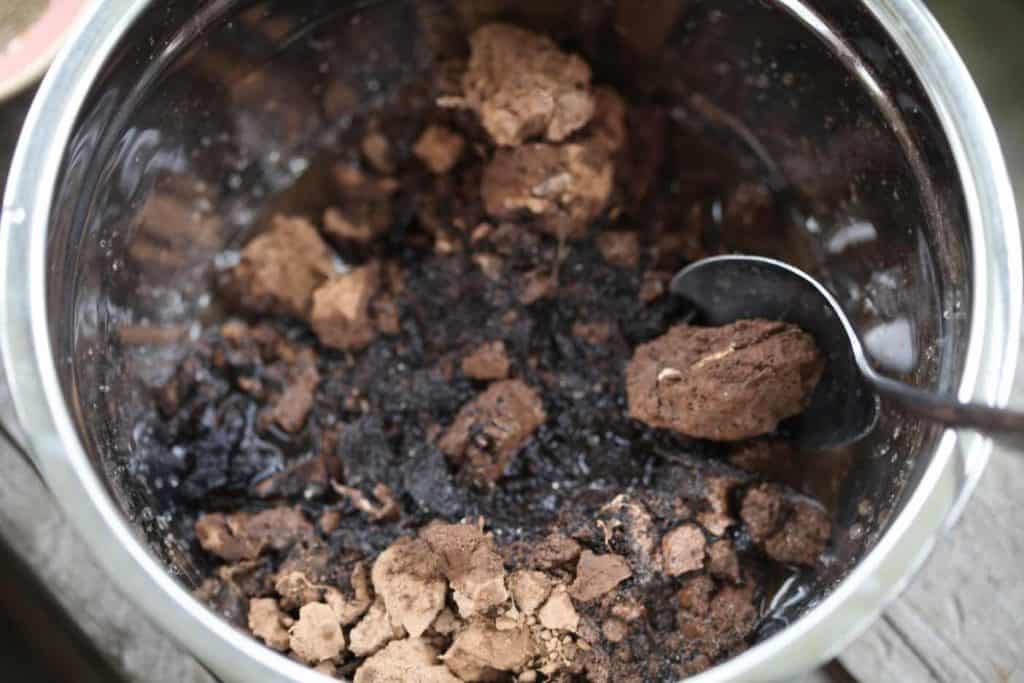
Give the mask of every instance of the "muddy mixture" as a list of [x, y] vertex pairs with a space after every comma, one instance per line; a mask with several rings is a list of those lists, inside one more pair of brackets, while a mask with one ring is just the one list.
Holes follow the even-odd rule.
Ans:
[[[267, 646], [329, 675], [364, 683], [390, 681], [671, 681], [701, 671], [748, 648], [762, 632], [775, 591], [787, 577], [813, 572], [828, 544], [832, 525], [823, 505], [799, 491], [793, 452], [778, 435], [779, 422], [803, 410], [823, 370], [821, 357], [809, 335], [788, 325], [752, 319], [721, 328], [699, 328], [685, 305], [666, 292], [672, 269], [704, 253], [698, 239], [661, 216], [672, 204], [653, 195], [659, 174], [668, 173], [656, 124], [593, 79], [589, 65], [545, 37], [509, 25], [490, 24], [471, 34], [467, 59], [439, 65], [433, 78], [353, 123], [328, 168], [337, 197], [317, 221], [280, 212], [219, 271], [219, 301], [233, 317], [202, 335], [159, 395], [159, 438], [172, 456], [153, 473], [177, 475], [174, 498], [209, 563], [198, 596]], [[330, 91], [327, 99], [344, 102], [349, 93]]]

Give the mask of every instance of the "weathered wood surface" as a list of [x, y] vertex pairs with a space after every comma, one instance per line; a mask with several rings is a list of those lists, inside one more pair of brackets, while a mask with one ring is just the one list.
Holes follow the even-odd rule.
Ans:
[[129, 680], [150, 683], [213, 683], [213, 679], [191, 658], [185, 655], [166, 637], [137, 612], [134, 606], [119, 593], [112, 582], [96, 565], [84, 544], [72, 530], [50, 495], [31, 470], [5, 440], [0, 440], [0, 481], [4, 482], [0, 508], [0, 529], [5, 541], [35, 572], [81, 629]]

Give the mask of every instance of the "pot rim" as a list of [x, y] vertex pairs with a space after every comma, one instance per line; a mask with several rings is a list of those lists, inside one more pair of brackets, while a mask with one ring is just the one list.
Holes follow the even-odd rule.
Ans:
[[[0, 226], [0, 351], [13, 405], [0, 405], [4, 423], [20, 438], [70, 521], [119, 588], [155, 623], [224, 680], [323, 681], [325, 677], [274, 652], [234, 628], [190, 595], [138, 538], [97, 475], [79, 439], [61, 389], [48, 332], [46, 297], [46, 240], [52, 203], [65, 149], [86, 98], [109, 55], [152, 0], [103, 0], [81, 17], [40, 88], [27, 118], [11, 167]], [[1022, 294], [1021, 244], [1012, 189], [992, 122], [978, 92], [955, 48], [920, 0], [861, 0], [887, 30], [921, 80], [938, 114], [955, 158], [967, 206], [973, 268], [972, 315], [965, 364], [958, 391], [959, 398], [1005, 405], [1011, 389], [1020, 341]], [[828, 596], [789, 627], [738, 656], [690, 680], [701, 683], [730, 680], [769, 681], [795, 675], [836, 655], [879, 616], [885, 606], [901, 591], [964, 506], [988, 461], [992, 441], [976, 434], [946, 431], [911, 499], [872, 549]], [[780, 0], [799, 18], [820, 28], [820, 19], [788, 0]]]

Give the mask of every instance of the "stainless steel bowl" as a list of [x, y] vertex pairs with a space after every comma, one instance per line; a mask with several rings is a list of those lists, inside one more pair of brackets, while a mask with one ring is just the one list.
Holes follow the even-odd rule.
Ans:
[[[601, 79], [670, 108], [673, 125], [703, 132], [713, 153], [762, 176], [791, 228], [759, 240], [759, 249], [797, 261], [823, 278], [864, 331], [880, 359], [918, 384], [999, 405], [1008, 398], [1021, 322], [1021, 253], [1013, 198], [996, 136], [974, 85], [948, 39], [917, 0], [660, 0], [652, 3], [458, 0], [372, 2], [211, 0], [196, 4], [133, 0], [101, 0], [82, 22], [50, 71], [27, 120], [5, 197], [0, 238], [0, 334], [6, 378], [2, 417], [112, 579], [147, 615], [225, 681], [316, 681], [318, 675], [258, 645], [191, 598], [196, 575], [189, 549], [175, 538], [173, 517], [158, 514], [144, 435], [132, 429], [155, 384], [174, 366], [192, 324], [217, 318], [208, 295], [216, 255], [238, 244], [275, 207], [299, 211], [319, 180], [305, 170], [350, 113], [380, 100], [443, 56], [449, 37], [497, 15], [545, 29], [589, 57]], [[897, 413], [885, 412], [874, 435], [845, 457], [850, 467], [836, 488], [834, 554], [814, 592], [795, 602], [793, 622], [739, 656], [696, 678], [701, 681], [765, 681], [786, 678], [832, 657], [871, 623], [911, 577], [965, 504], [987, 461], [991, 443], [975, 435], [932, 431]], [[162, 196], [195, 209], [160, 218]], [[139, 339], [139, 325], [160, 327], [161, 335]], [[328, 95], [336, 83], [344, 83], [348, 98]], [[710, 202], [707, 216], [718, 222], [722, 207]]]

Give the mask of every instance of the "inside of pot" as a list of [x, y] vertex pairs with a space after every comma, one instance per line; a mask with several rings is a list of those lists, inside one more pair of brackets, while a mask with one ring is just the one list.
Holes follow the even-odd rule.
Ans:
[[[614, 88], [629, 105], [626, 134], [635, 141], [629, 183], [642, 189], [632, 218], [660, 237], [651, 259], [668, 273], [703, 255], [734, 251], [767, 255], [795, 263], [822, 279], [852, 316], [880, 368], [919, 385], [942, 389], [954, 386], [961, 372], [970, 313], [970, 250], [959, 178], [939, 122], [921, 85], [868, 11], [844, 0], [589, 2], [580, 3], [435, 0], [431, 2], [223, 1], [208, 2], [197, 12], [159, 3], [141, 15], [98, 80], [67, 151], [49, 246], [51, 330], [64, 386], [83, 440], [114, 495], [152, 549], [183, 582], [195, 588], [209, 569], [192, 532], [195, 512], [179, 499], [180, 473], [166, 463], [185, 456], [166, 448], [152, 428], [160, 393], [199, 338], [233, 313], [218, 293], [218, 281], [245, 245], [279, 213], [322, 221], [325, 209], [338, 203], [335, 172], [339, 149], [383, 112], [393, 113], [381, 126], [393, 138], [421, 121], [393, 108], [424, 83], [435, 88], [444, 65], [467, 57], [467, 36], [492, 21], [507, 22], [550, 38], [591, 65], [594, 82]], [[872, 435], [844, 452], [809, 454], [801, 460], [806, 487], [827, 506], [834, 527], [825, 562], [781, 586], [756, 637], [767, 638], [821, 598], [870, 550], [926, 468], [935, 434], [898, 412], [885, 409]], [[418, 219], [415, 206], [406, 209], [410, 225]], [[418, 130], [397, 146], [413, 147]], [[656, 157], [658, 172], [644, 176]]]

